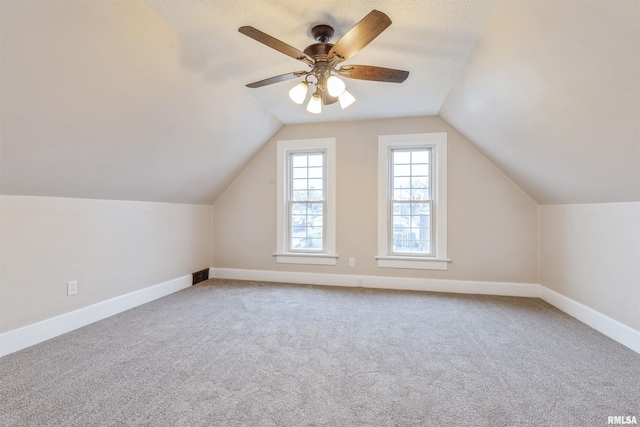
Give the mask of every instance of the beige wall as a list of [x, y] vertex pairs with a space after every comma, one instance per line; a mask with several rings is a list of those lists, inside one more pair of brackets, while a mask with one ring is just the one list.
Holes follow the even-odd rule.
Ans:
[[585, 305], [620, 322], [640, 331], [640, 202], [626, 203], [572, 205], [555, 205], [541, 206], [541, 284], [546, 287]]
[[[18, 196], [0, 196], [0, 333], [46, 319], [124, 294], [186, 275], [211, 266], [211, 206], [138, 202]], [[65, 294], [69, 280], [78, 280], [78, 295], [69, 297]]]
[[[533, 283], [538, 283], [538, 208], [536, 203], [477, 151], [458, 133], [438, 117], [412, 118], [296, 125], [286, 126], [274, 136], [214, 205], [214, 266], [222, 268], [293, 271], [386, 276], [422, 277], [449, 279]], [[377, 267], [375, 260], [377, 241], [377, 157], [378, 135], [448, 131], [448, 209], [449, 257], [453, 260], [448, 271], [385, 269]], [[284, 139], [335, 137], [337, 141], [337, 252], [340, 257], [337, 266], [308, 266], [277, 264], [272, 255], [276, 248], [276, 141]], [[348, 258], [356, 258], [356, 267], [348, 268]]]

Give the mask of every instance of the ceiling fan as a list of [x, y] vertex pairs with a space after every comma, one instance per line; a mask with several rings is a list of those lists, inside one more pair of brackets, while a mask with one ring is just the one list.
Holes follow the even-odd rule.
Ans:
[[306, 109], [313, 113], [320, 113], [323, 105], [328, 105], [339, 101], [342, 108], [349, 106], [356, 100], [346, 89], [345, 84], [337, 76], [363, 80], [402, 83], [409, 75], [408, 71], [363, 65], [344, 65], [337, 68], [337, 65], [350, 58], [370, 43], [391, 24], [390, 17], [379, 11], [373, 10], [346, 33], [334, 44], [329, 43], [334, 34], [334, 29], [328, 25], [318, 25], [313, 27], [311, 32], [317, 43], [310, 45], [301, 51], [250, 26], [243, 26], [238, 29], [239, 32], [282, 53], [307, 64], [311, 70], [293, 72], [265, 79], [245, 85], [251, 88], [256, 88], [296, 78], [305, 77], [302, 81], [289, 92], [290, 99], [299, 104], [304, 102], [310, 84], [314, 84], [316, 88]]

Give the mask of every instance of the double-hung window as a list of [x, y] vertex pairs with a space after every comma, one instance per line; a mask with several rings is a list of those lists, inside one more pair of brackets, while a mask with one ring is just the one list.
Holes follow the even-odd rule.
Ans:
[[277, 222], [277, 250], [275, 254], [278, 263], [315, 264], [334, 265], [338, 262], [335, 252], [335, 138], [285, 141], [278, 141], [277, 146], [278, 160], [277, 165], [278, 197]]
[[391, 219], [389, 223], [390, 243], [389, 252], [395, 255], [416, 255], [433, 256], [432, 226], [433, 220], [432, 212], [434, 203], [431, 180], [432, 158], [432, 147], [416, 147], [414, 148], [393, 148], [389, 150], [390, 170], [390, 197], [389, 206]]
[[326, 153], [322, 151], [314, 151], [310, 152], [291, 152], [288, 157], [288, 195], [287, 206], [288, 222], [287, 239], [289, 252], [297, 252], [322, 253], [325, 245], [324, 232], [325, 227], [326, 193], [325, 175]]
[[378, 267], [387, 267], [447, 270], [448, 265], [446, 235], [447, 230], [446, 215], [446, 133], [429, 133], [425, 134], [379, 136], [378, 226]]

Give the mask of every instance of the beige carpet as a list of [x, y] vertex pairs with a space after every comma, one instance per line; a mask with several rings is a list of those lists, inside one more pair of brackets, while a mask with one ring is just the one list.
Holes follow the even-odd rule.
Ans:
[[188, 289], [0, 359], [0, 426], [523, 426], [607, 426], [609, 416], [636, 416], [640, 420], [640, 356], [537, 299], [387, 291], [210, 280]]

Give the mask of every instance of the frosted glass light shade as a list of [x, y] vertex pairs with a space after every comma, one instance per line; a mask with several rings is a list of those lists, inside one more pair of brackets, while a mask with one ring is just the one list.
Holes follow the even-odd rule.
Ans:
[[342, 94], [338, 96], [338, 98], [341, 108], [344, 109], [351, 105], [355, 100], [355, 99], [352, 94], [351, 94], [346, 90], [344, 90]]
[[308, 104], [307, 109], [310, 113], [318, 114], [321, 113], [322, 109], [322, 102], [320, 97], [318, 93], [314, 93], [311, 98]]
[[327, 80], [327, 88], [328, 92], [332, 97], [336, 97], [340, 95], [345, 91], [346, 85], [342, 80], [337, 77], [332, 75]]
[[289, 92], [289, 96], [291, 100], [297, 104], [302, 104], [306, 97], [308, 89], [308, 82], [302, 81], [291, 89]]

